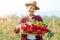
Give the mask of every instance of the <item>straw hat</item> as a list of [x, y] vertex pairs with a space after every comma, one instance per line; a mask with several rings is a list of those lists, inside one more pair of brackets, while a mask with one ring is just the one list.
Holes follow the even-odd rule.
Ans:
[[39, 10], [40, 9], [37, 5], [36, 1], [31, 1], [30, 3], [26, 3], [25, 6], [27, 7], [31, 5], [35, 7], [35, 10]]

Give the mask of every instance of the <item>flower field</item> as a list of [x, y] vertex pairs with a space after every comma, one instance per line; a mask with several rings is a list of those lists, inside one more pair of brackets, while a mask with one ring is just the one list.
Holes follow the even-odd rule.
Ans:
[[[1, 20], [0, 18], [0, 40], [19, 40], [20, 38], [20, 32], [19, 34], [15, 34], [13, 30], [14, 27], [19, 19], [19, 17], [13, 16], [11, 17], [6, 17], [7, 20], [4, 21], [4, 19]], [[60, 18], [54, 16], [50, 17], [45, 16], [44, 18], [43, 16], [43, 19], [46, 23], [47, 21], [48, 26], [48, 30], [49, 29], [52, 31], [53, 35], [54, 36], [50, 35], [48, 37], [48, 34], [47, 34], [43, 36], [44, 40], [60, 40]], [[3, 20], [3, 21], [2, 22], [2, 20]]]

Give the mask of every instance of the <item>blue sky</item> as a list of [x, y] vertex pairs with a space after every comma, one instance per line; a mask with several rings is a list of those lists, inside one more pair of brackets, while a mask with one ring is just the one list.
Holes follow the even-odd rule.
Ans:
[[[0, 15], [1, 17], [7, 15], [16, 14], [20, 16], [21, 15], [26, 15], [27, 11], [27, 9], [24, 4], [28, 2], [29, 4], [30, 0], [0, 0]], [[45, 15], [48, 16], [56, 15], [56, 16], [60, 17], [60, 0], [36, 0], [37, 4], [40, 8], [40, 10], [38, 12], [37, 10], [35, 14], [38, 13], [38, 15], [45, 16]]]

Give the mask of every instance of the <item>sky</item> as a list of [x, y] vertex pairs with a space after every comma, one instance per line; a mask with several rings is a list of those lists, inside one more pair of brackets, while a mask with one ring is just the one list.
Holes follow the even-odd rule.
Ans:
[[[22, 15], [26, 15], [27, 11], [27, 9], [25, 5], [25, 3], [28, 3], [32, 0], [0, 0], [0, 16], [2, 17], [6, 15], [8, 15], [15, 14], [19, 16]], [[37, 2], [37, 6], [41, 9], [40, 10], [35, 12], [39, 14], [42, 16], [48, 15], [47, 16], [55, 15], [59, 17], [60, 17], [60, 0], [34, 0]]]

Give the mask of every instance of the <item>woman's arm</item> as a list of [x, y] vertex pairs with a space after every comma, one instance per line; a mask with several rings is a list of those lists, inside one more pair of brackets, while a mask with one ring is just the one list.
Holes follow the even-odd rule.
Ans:
[[24, 22], [23, 23], [24, 18], [21, 18], [18, 22], [16, 26], [14, 27], [14, 31], [17, 35], [18, 32], [19, 34], [20, 28]]
[[19, 33], [20, 29], [20, 27], [24, 24], [22, 23], [20, 24], [15, 26], [14, 31], [16, 34]]

